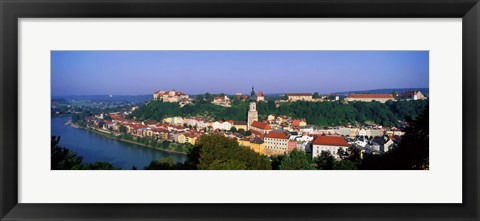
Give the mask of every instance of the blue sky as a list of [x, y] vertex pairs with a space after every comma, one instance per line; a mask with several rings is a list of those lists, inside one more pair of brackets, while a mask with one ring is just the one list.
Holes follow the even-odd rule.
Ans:
[[429, 88], [429, 51], [424, 51], [51, 51], [51, 81], [52, 96], [79, 95], [142, 95], [149, 94], [158, 89], [183, 91], [189, 94], [212, 93], [225, 93], [232, 94], [237, 92], [248, 93], [252, 85], [259, 91], [266, 93], [307, 92], [329, 93], [333, 92], [392, 88]]

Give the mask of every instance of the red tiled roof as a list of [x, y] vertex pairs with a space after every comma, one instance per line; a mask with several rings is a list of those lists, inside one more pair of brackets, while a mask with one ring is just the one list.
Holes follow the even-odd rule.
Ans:
[[166, 132], [169, 131], [163, 128], [155, 128], [151, 130], [154, 132]]
[[145, 119], [144, 124], [149, 125], [153, 125], [157, 123], [155, 120], [146, 120]]
[[257, 121], [253, 121], [251, 125], [253, 127], [254, 127], [264, 130], [271, 130], [271, 128], [269, 124], [262, 122]]
[[391, 94], [349, 94], [348, 97], [351, 98], [373, 98], [371, 99], [376, 98], [393, 98], [393, 95]]
[[259, 91], [257, 95], [258, 96], [264, 96], [263, 92], [261, 91]]
[[293, 96], [312, 96], [312, 94], [310, 93], [287, 93], [287, 96], [290, 96], [288, 97]]
[[136, 130], [143, 128], [147, 128], [146, 127], [142, 125], [130, 124], [128, 126]]
[[281, 132], [271, 132], [267, 134], [268, 139], [269, 138], [284, 139], [288, 139], [287, 135], [285, 133]]
[[292, 124], [293, 126], [297, 126], [298, 127], [300, 123], [300, 121], [298, 120], [293, 120]]
[[336, 136], [316, 136], [313, 143], [314, 145], [318, 145], [337, 146], [344, 146], [348, 147], [349, 145], [346, 140], [342, 137]]
[[110, 116], [112, 119], [113, 120], [124, 120], [124, 118], [122, 116], [114, 114], [110, 114]]
[[260, 132], [254, 130], [250, 130], [250, 132], [254, 135], [258, 136], [263, 139], [264, 138], [264, 134]]

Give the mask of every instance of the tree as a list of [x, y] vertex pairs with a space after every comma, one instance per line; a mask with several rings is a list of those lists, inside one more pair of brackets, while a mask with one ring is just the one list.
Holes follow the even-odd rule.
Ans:
[[339, 157], [340, 155], [340, 158], [344, 159], [349, 156], [347, 152], [342, 148], [339, 148], [337, 154]]
[[238, 131], [237, 130], [236, 127], [231, 126], [233, 127], [230, 128], [230, 131], [234, 133]]
[[270, 157], [272, 166], [272, 170], [280, 170], [280, 166], [282, 161], [285, 156], [286, 155], [275, 155]]
[[213, 97], [212, 96], [210, 93], [206, 92], [204, 96], [205, 98], [205, 100], [210, 101], [211, 101]]
[[239, 133], [243, 135], [247, 135], [244, 133], [246, 133], [244, 129], [239, 129], [238, 132]]
[[186, 143], [185, 145], [185, 149], [184, 147], [185, 151], [183, 152], [190, 152], [192, 150], [193, 146], [191, 143]]
[[191, 151], [187, 156], [186, 166], [191, 169], [198, 169], [202, 170], [215, 169], [223, 169], [227, 170], [234, 169], [263, 170], [271, 169], [271, 164], [268, 158], [238, 144], [238, 142], [234, 139], [228, 138], [223, 135], [215, 132], [214, 134], [202, 135]]
[[79, 115], [77, 114], [73, 114], [72, 117], [72, 122], [75, 123], [79, 121], [80, 119]]
[[245, 132], [245, 136], [249, 136], [252, 135], [252, 132], [248, 130], [248, 131]]
[[316, 93], [313, 93], [312, 98], [317, 99], [315, 98], [320, 98], [320, 96], [318, 92], [314, 92]]
[[267, 103], [267, 111], [272, 112], [274, 112], [276, 108], [276, 105], [274, 100], [268, 100]]
[[164, 148], [168, 148], [170, 144], [170, 142], [166, 140], [165, 139], [162, 143], [162, 147]]
[[392, 170], [412, 170], [429, 169], [429, 108], [427, 105], [424, 109], [422, 114], [416, 120], [410, 119], [408, 126], [404, 129], [405, 134], [397, 147], [381, 156], [367, 156], [362, 162], [359, 169]]
[[51, 139], [51, 169], [54, 170], [111, 170], [118, 169], [114, 167], [114, 166], [107, 162], [101, 162], [97, 161], [92, 164], [88, 163], [84, 164], [83, 162], [83, 158], [67, 148], [58, 146], [60, 141], [60, 137], [52, 136]]
[[245, 162], [243, 162], [233, 159], [229, 159], [224, 161], [218, 160], [214, 160], [208, 167], [209, 170], [243, 170], [247, 169], [247, 166]]
[[194, 102], [197, 103], [201, 103], [199, 104], [204, 103], [205, 103], [205, 99], [203, 95], [197, 95], [195, 98]]
[[310, 160], [309, 161], [310, 158], [305, 152], [297, 150], [294, 150], [288, 154], [281, 160], [279, 168], [282, 170], [310, 170], [315, 169]]
[[98, 123], [98, 128], [102, 128], [104, 124], [105, 125], [106, 124], [102, 121]]
[[122, 125], [119, 127], [119, 131], [122, 133], [127, 133], [127, 129], [126, 126]]
[[84, 169], [87, 170], [112, 170], [116, 169], [113, 165], [107, 162], [99, 162], [97, 161], [92, 164], [88, 163], [84, 165]]
[[394, 98], [397, 98], [398, 94], [398, 92], [396, 91], [394, 91], [391, 93]]
[[357, 168], [356, 163], [352, 161], [348, 160], [344, 159], [346, 160], [334, 161], [333, 165], [333, 169], [336, 170], [356, 170]]
[[316, 157], [314, 160], [315, 164], [316, 162], [316, 167], [321, 170], [333, 170], [334, 168], [334, 164], [336, 160], [330, 153], [331, 152], [323, 151], [322, 151], [320, 156]]
[[112, 119], [110, 115], [109, 114], [105, 114], [103, 118], [105, 120], [112, 121]]
[[83, 168], [82, 161], [83, 159], [75, 153], [65, 148], [58, 146], [58, 144], [60, 141], [60, 137], [52, 136], [51, 141], [51, 169], [54, 170], [64, 170], [77, 169], [81, 169]]
[[171, 157], [167, 157], [156, 161], [152, 161], [148, 166], [143, 169], [148, 170], [176, 170], [181, 168], [181, 164], [177, 163], [175, 159]]

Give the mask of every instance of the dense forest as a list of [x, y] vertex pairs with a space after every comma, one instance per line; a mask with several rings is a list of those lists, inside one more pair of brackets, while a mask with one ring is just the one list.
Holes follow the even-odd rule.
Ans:
[[[428, 103], [428, 100], [419, 100], [415, 101], [401, 101], [381, 103], [377, 102], [352, 102], [348, 103], [338, 102], [301, 102], [303, 101], [281, 103], [277, 108], [274, 101], [258, 102], [257, 107], [260, 120], [266, 119], [269, 114], [284, 115], [295, 118], [305, 118], [309, 124], [324, 126], [334, 126], [350, 124], [358, 124], [363, 125], [367, 123], [374, 123], [387, 126], [396, 126], [399, 120], [414, 119], [419, 115]], [[151, 101], [146, 104], [142, 105], [129, 116], [134, 117], [139, 120], [144, 120], [151, 119], [159, 121], [166, 117], [177, 116], [200, 116], [212, 120], [224, 120], [245, 121], [248, 109], [248, 101], [233, 100], [232, 107], [224, 107], [212, 104], [208, 102], [194, 100], [196, 101], [192, 104], [181, 107], [176, 103], [166, 103], [159, 101]]]

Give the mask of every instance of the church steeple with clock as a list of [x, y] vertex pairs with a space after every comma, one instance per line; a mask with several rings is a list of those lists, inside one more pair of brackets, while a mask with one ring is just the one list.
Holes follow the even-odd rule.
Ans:
[[258, 113], [256, 109], [256, 103], [257, 97], [254, 90], [254, 88], [252, 85], [252, 90], [251, 92], [249, 108], [247, 120], [247, 130], [250, 130], [251, 126], [251, 125], [253, 122], [254, 121], [258, 121]]

